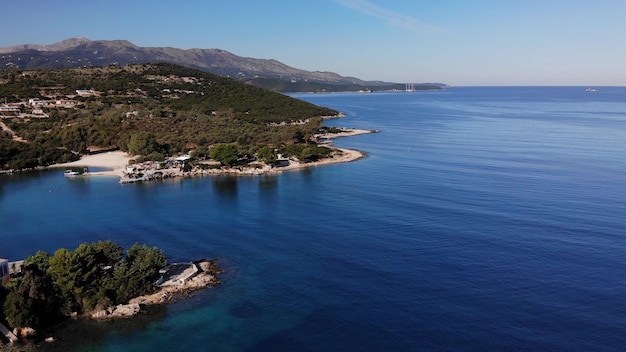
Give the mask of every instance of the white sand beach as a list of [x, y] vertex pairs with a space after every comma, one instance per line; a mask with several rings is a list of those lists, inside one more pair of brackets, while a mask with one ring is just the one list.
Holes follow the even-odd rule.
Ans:
[[332, 139], [341, 137], [345, 137], [358, 135], [365, 134], [374, 133], [376, 132], [371, 130], [357, 129], [352, 129], [344, 128], [342, 132], [337, 133], [333, 133], [321, 134], [317, 135], [318, 138], [327, 139]]
[[95, 175], [114, 176], [122, 177], [125, 168], [131, 158], [127, 153], [120, 151], [113, 151], [111, 152], [107, 152], [96, 154], [83, 156], [80, 160], [68, 163], [56, 164], [49, 166], [57, 168], [80, 167], [92, 167], [109, 168], [112, 169], [108, 171], [88, 172], [85, 174], [93, 176]]

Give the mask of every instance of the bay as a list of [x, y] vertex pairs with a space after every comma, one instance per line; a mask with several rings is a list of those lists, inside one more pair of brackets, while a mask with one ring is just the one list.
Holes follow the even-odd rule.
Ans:
[[623, 193], [626, 185], [626, 87], [600, 87], [597, 92], [585, 92], [584, 87], [455, 87], [442, 91], [378, 93], [299, 94], [295, 97], [345, 112], [348, 118], [326, 121], [331, 125], [377, 130], [381, 133], [337, 139], [335, 145], [365, 151], [369, 157], [355, 162], [260, 177], [207, 177], [146, 184], [120, 185], [115, 178], [65, 179], [62, 170], [0, 176], [0, 256], [16, 261], [39, 250], [73, 249], [82, 242], [110, 239], [126, 247], [138, 242], [163, 248], [171, 262], [218, 256], [225, 269], [222, 286], [197, 293], [130, 322], [85, 323], [80, 333], [71, 326], [60, 332], [59, 341], [42, 349], [102, 351], [186, 350], [195, 351], [277, 351], [569, 350], [620, 351], [626, 344], [626, 264], [626, 198]]

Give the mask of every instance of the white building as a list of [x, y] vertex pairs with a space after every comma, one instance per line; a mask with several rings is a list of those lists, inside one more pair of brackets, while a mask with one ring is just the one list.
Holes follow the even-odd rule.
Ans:
[[5, 105], [1, 105], [3, 106], [0, 106], [0, 115], [11, 116], [17, 115], [21, 112], [19, 107]]
[[83, 96], [85, 97], [95, 95], [95, 91], [93, 90], [76, 90], [76, 92], [79, 96]]

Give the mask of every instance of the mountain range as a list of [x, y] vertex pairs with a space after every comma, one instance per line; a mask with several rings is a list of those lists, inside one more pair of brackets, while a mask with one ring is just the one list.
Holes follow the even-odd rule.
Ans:
[[[69, 68], [163, 62], [173, 63], [229, 77], [255, 85], [278, 91], [344, 91], [405, 89], [405, 84], [377, 81], [366, 81], [352, 77], [345, 77], [333, 72], [309, 71], [298, 69], [272, 59], [261, 59], [242, 57], [221, 49], [181, 49], [169, 47], [140, 47], [126, 40], [92, 40], [82, 38], [70, 38], [50, 45], [28, 44], [0, 48], [0, 69], [36, 69]], [[441, 89], [446, 84], [434, 83], [413, 84], [413, 89]]]

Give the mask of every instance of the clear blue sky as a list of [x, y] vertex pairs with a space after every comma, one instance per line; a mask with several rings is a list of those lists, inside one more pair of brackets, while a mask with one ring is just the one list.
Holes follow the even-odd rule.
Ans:
[[288, 65], [307, 70], [330, 71], [363, 79], [402, 82], [442, 82], [454, 85], [577, 85], [588, 86], [617, 85], [626, 86], [626, 0], [618, 0], [297, 0], [195, 0], [171, 1], [139, 0], [62, 0], [5, 0], [1, 6], [3, 17], [0, 27], [0, 47], [21, 44], [49, 44], [71, 37], [83, 36], [93, 40], [126, 39], [140, 46], [168, 46], [182, 48], [220, 48], [241, 56], [276, 59]]

